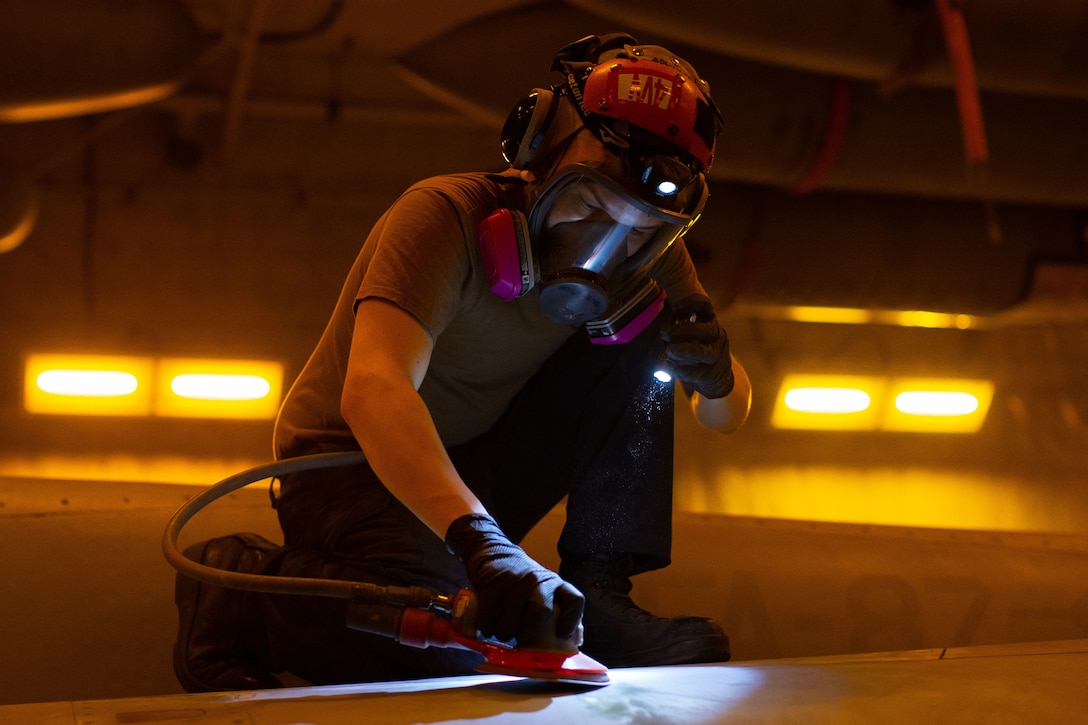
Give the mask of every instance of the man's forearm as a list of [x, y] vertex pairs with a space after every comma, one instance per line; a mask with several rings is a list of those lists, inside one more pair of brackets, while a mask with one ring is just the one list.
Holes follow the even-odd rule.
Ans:
[[344, 400], [344, 414], [370, 465], [389, 491], [441, 538], [445, 535], [450, 523], [457, 518], [468, 513], [486, 513], [486, 509], [463, 481], [453, 465], [439, 437], [425, 404], [414, 389], [406, 385], [392, 387], [382, 384], [357, 388], [351, 397]]

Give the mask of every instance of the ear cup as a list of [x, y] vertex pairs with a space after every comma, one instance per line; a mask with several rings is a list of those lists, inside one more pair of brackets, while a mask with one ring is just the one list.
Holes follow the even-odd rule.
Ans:
[[478, 229], [478, 242], [483, 268], [491, 290], [506, 301], [511, 301], [526, 293], [534, 286], [536, 274], [533, 262], [526, 218], [520, 211], [501, 208], [482, 221]]
[[554, 116], [558, 105], [556, 95], [550, 90], [537, 88], [515, 105], [504, 124], [501, 135], [501, 147], [504, 158], [516, 169], [528, 169], [539, 153], [550, 146], [548, 142]]

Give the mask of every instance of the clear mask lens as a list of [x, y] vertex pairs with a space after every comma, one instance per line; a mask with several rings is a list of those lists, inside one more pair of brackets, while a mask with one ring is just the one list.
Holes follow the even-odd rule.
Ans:
[[[552, 319], [563, 324], [577, 324], [599, 318], [607, 309], [611, 295], [630, 278], [644, 272], [694, 222], [705, 200], [705, 188], [700, 185], [690, 211], [679, 212], [640, 198], [590, 164], [576, 164], [562, 170], [534, 204], [529, 216], [530, 235], [539, 260], [542, 310]], [[675, 192], [667, 199], [670, 206], [679, 202]], [[692, 196], [689, 182], [686, 196]]]
[[530, 234], [538, 251], [544, 280], [564, 269], [576, 268], [607, 278], [612, 278], [628, 259], [655, 258], [690, 226], [702, 205], [705, 191], [692, 212], [677, 212], [636, 197], [588, 164], [576, 164], [563, 170], [535, 203], [529, 217]]

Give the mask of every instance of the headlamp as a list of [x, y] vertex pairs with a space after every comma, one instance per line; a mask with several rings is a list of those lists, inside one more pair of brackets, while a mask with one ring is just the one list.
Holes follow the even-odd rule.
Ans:
[[653, 155], [640, 159], [637, 163], [637, 177], [642, 188], [644, 198], [662, 204], [671, 206], [670, 200], [674, 199], [695, 180], [696, 174], [686, 165], [677, 158], [663, 155]]
[[653, 187], [658, 196], [667, 197], [675, 196], [679, 188], [675, 182], [671, 180], [665, 179], [656, 183]]

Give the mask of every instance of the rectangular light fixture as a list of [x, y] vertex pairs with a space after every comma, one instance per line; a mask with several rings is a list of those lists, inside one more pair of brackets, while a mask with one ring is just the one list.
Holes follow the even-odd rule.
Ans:
[[869, 310], [854, 308], [817, 307], [813, 306], [787, 306], [785, 310], [785, 316], [792, 321], [831, 324], [867, 324], [873, 322], [873, 313]]
[[973, 316], [965, 314], [944, 313], [920, 310], [891, 310], [806, 306], [786, 306], [779, 309], [785, 318], [797, 322], [831, 324], [872, 324], [935, 329], [969, 329], [976, 326], [977, 321]]
[[193, 358], [154, 358], [116, 355], [31, 354], [27, 358], [24, 379], [25, 408], [29, 413], [95, 416], [150, 416], [204, 418], [273, 419], [278, 411], [283, 381], [283, 367], [279, 362]]
[[155, 406], [155, 415], [175, 417], [255, 419], [274, 418], [279, 408], [283, 373], [281, 364], [267, 361], [182, 358], [167, 358], [159, 361], [158, 367]]
[[24, 376], [25, 409], [30, 413], [102, 416], [143, 416], [151, 413], [151, 397], [152, 361], [146, 358], [109, 355], [32, 354], [27, 357]]
[[772, 414], [772, 426], [782, 429], [867, 430], [875, 428], [883, 405], [885, 382], [880, 377], [845, 375], [788, 374], [784, 377]]
[[975, 433], [981, 428], [990, 407], [994, 390], [993, 383], [985, 380], [911, 378], [892, 380], [889, 390], [889, 399], [891, 403], [886, 409], [882, 429], [892, 431], [958, 433]]
[[771, 418], [772, 426], [781, 429], [831, 430], [877, 430], [903, 432], [972, 433], [980, 429], [989, 409], [994, 389], [991, 381], [947, 378], [886, 378], [869, 376], [789, 374], [784, 377]]

